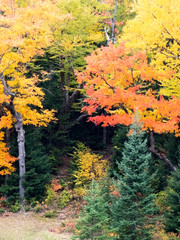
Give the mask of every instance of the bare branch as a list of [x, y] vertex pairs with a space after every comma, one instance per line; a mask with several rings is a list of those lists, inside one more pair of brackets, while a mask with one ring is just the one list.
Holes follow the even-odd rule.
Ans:
[[112, 88], [113, 93], [115, 93], [115, 88], [111, 86], [103, 76], [101, 76], [101, 79], [105, 81], [104, 82], [108, 85], [111, 90]]
[[[180, 57], [175, 54], [171, 51], [165, 48], [162, 48], [160, 51], [163, 54], [170, 58], [177, 59], [180, 60]], [[168, 55], [169, 53], [170, 55]], [[164, 51], [166, 51], [164, 52]], [[166, 52], [166, 53], [165, 52]]]
[[4, 78], [4, 74], [5, 70], [9, 68], [9, 66], [13, 64], [15, 62], [10, 63], [12, 64], [8, 64], [8, 65], [0, 74], [0, 78], [4, 87], [4, 93], [6, 96], [10, 96], [8, 95], [15, 97], [16, 94], [10, 91]]
[[110, 41], [110, 38], [108, 34], [109, 28], [108, 30], [105, 26], [104, 29], [107, 41], [107, 45], [109, 45]]
[[172, 35], [163, 24], [162, 25], [164, 29], [171, 37], [179, 46], [180, 44], [180, 42], [172, 36]]
[[167, 165], [168, 165], [173, 172], [176, 172], [176, 168], [171, 162], [165, 155], [166, 154], [161, 153], [157, 150], [155, 149], [154, 138], [153, 131], [150, 131], [150, 146], [149, 148], [150, 152], [151, 152], [160, 159], [164, 161], [166, 164]]
[[80, 84], [76, 90], [75, 88], [75, 90], [72, 94], [68, 99], [68, 101], [66, 101], [66, 102], [62, 107], [61, 112], [69, 112], [69, 111], [71, 108], [73, 104], [78, 98], [80, 94], [80, 89], [82, 89], [83, 85], [84, 84]]
[[[167, 33], [168, 33], [175, 42], [179, 45], [180, 45], [180, 42], [175, 38], [173, 36], [164, 25], [164, 24], [161, 23], [162, 26], [166, 32]], [[154, 14], [153, 12], [152, 16], [156, 19], [158, 18], [154, 15]]]

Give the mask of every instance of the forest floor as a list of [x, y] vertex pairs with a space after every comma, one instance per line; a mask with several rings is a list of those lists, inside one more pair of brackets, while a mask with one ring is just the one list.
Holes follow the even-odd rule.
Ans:
[[[64, 214], [63, 212], [56, 218], [46, 218], [42, 216], [40, 215], [42, 214], [36, 214], [32, 212], [22, 212], [18, 213], [10, 213], [2, 214], [0, 217], [0, 240], [70, 240], [72, 235], [74, 234], [67, 230], [71, 230], [66, 228], [65, 232], [63, 226], [65, 226], [66, 222], [71, 223], [71, 219], [67, 218]], [[72, 219], [73, 223], [74, 219]]]

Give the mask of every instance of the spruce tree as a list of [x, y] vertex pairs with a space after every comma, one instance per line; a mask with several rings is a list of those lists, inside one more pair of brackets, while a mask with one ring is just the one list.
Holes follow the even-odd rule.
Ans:
[[24, 184], [25, 188], [25, 196], [26, 200], [32, 200], [32, 199], [40, 201], [43, 200], [43, 199], [45, 195], [46, 185], [50, 182], [51, 178], [51, 165], [49, 156], [48, 156], [44, 147], [42, 144], [41, 140], [41, 136], [42, 136], [39, 128], [34, 128], [32, 125], [32, 128], [27, 129], [26, 132], [26, 171]]
[[149, 176], [148, 171], [149, 163], [151, 156], [148, 152], [147, 145], [147, 140], [144, 140], [144, 133], [141, 129], [143, 125], [140, 123], [139, 116], [135, 116], [134, 122], [131, 127], [127, 142], [125, 142], [121, 162], [117, 162], [120, 171], [116, 175], [118, 180], [115, 184], [119, 192], [119, 196], [113, 196], [111, 207], [112, 217], [112, 228], [117, 237], [116, 239], [121, 240], [147, 240], [151, 239], [151, 228], [152, 224], [150, 220], [155, 212], [154, 203], [154, 196], [151, 188], [151, 184], [152, 176]]
[[176, 172], [173, 172], [171, 177], [168, 182], [168, 187], [166, 191], [167, 193], [167, 203], [169, 207], [168, 211], [165, 214], [165, 230], [168, 232], [172, 232], [179, 233], [180, 235], [180, 163], [179, 165]]
[[94, 180], [93, 179], [90, 188], [87, 192], [84, 198], [86, 204], [83, 210], [80, 214], [80, 217], [75, 227], [78, 233], [79, 234], [74, 237], [71, 239], [88, 240], [107, 240], [111, 238], [108, 236], [109, 228], [109, 216], [107, 211], [108, 207], [108, 203], [106, 200], [105, 194], [106, 193], [102, 194], [100, 185]]

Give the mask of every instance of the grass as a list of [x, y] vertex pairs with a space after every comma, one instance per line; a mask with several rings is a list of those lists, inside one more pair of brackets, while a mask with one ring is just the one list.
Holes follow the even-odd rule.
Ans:
[[27, 212], [29, 213], [10, 213], [8, 216], [4, 215], [0, 216], [0, 240], [70, 240], [72, 236], [68, 233], [61, 233], [57, 234], [57, 233], [53, 231], [60, 226], [61, 222], [57, 219], [47, 219], [43, 218], [36, 214], [31, 213]]

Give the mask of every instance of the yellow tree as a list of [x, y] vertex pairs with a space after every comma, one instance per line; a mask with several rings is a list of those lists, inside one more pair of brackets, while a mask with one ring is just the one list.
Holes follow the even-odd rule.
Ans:
[[106, 39], [102, 30], [103, 19], [102, 12], [107, 6], [103, 4], [96, 0], [65, 0], [57, 0], [57, 5], [59, 8], [59, 13], [62, 15], [70, 15], [71, 13], [71, 18], [67, 18], [62, 24], [57, 25], [54, 29], [54, 36], [57, 42], [50, 48], [50, 52], [54, 58], [52, 59], [57, 58], [59, 62], [60, 76], [60, 89], [62, 93], [63, 99], [63, 107], [61, 108], [61, 112], [69, 112], [73, 104], [79, 96], [79, 88], [82, 88], [82, 85], [75, 89], [72, 88], [77, 84], [73, 83], [72, 85], [72, 76], [74, 76], [74, 68], [83, 69], [85, 65], [84, 57], [89, 53], [93, 51], [98, 45]]
[[160, 69], [169, 69], [174, 71], [172, 78], [168, 79], [164, 79], [161, 81], [163, 88], [161, 89], [161, 93], [168, 96], [175, 96], [180, 97], [180, 80], [179, 82], [180, 74], [179, 68], [180, 64], [180, 56], [179, 52], [180, 44], [180, 1], [166, 0], [136, 0], [134, 5], [134, 9], [136, 13], [136, 18], [128, 22], [124, 29], [124, 35], [122, 38], [126, 40], [129, 44], [131, 46], [147, 50], [152, 60], [151, 64]]
[[[35, 1], [10, 1], [0, 0], [0, 29], [1, 33], [0, 46], [0, 104], [4, 114], [0, 121], [0, 131], [7, 127], [14, 125], [17, 132], [19, 167], [19, 190], [21, 200], [23, 204], [24, 190], [22, 184], [25, 172], [25, 138], [23, 124], [32, 124], [36, 126], [47, 125], [47, 123], [53, 119], [53, 111], [43, 109], [42, 102], [44, 94], [41, 88], [38, 87], [39, 79], [35, 76], [27, 79], [25, 75], [27, 72], [27, 64], [32, 60], [35, 55], [44, 54], [42, 49], [50, 45], [53, 39], [52, 36], [52, 32], [53, 26], [69, 16], [62, 16], [58, 15], [58, 7], [51, 1], [45, 1], [41, 0]], [[4, 124], [8, 121], [8, 125]]]

